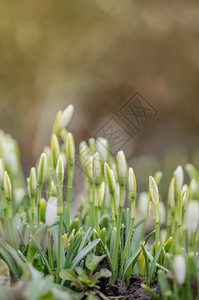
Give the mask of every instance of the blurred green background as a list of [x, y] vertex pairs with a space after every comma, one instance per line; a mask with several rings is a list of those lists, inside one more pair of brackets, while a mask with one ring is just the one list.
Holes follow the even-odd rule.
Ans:
[[[107, 0], [85, 1], [27, 1], [23, 0], [15, 1], [0, 0], [0, 128], [9, 133], [18, 141], [21, 152], [23, 164], [26, 174], [45, 146], [49, 144], [52, 127], [56, 112], [71, 103], [75, 105], [75, 113], [69, 128], [74, 134], [76, 145], [83, 139], [88, 140], [110, 117], [115, 116], [134, 137], [128, 146], [128, 162], [134, 167], [141, 184], [148, 181], [147, 176], [159, 169], [166, 170], [166, 177], [170, 175], [178, 163], [193, 162], [199, 167], [199, 150], [197, 150], [199, 138], [199, 13], [199, 2], [194, 0], [186, 1], [158, 1], [154, 0], [124, 1]], [[136, 90], [140, 92], [158, 112], [157, 116], [148, 118], [141, 124], [139, 132], [135, 132], [133, 126], [120, 114], [119, 109]]]

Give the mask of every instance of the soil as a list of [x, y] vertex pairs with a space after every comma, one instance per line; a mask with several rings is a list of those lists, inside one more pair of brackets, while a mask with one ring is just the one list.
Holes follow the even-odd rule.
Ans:
[[[110, 284], [108, 283], [108, 279], [102, 279], [100, 283], [100, 292], [102, 292], [107, 298], [112, 299], [116, 299], [137, 300], [150, 300], [155, 299], [147, 293], [141, 286], [141, 284], [146, 284], [146, 280], [141, 277], [142, 276], [136, 275], [132, 275], [130, 279], [130, 283], [128, 288], [123, 280], [117, 279], [117, 280], [116, 284]], [[107, 259], [105, 257], [100, 263], [96, 269], [98, 272], [101, 268], [105, 268], [109, 269], [109, 267]], [[150, 287], [155, 292], [160, 295], [160, 290], [157, 279], [155, 279]], [[100, 253], [96, 253], [96, 255], [101, 255]]]

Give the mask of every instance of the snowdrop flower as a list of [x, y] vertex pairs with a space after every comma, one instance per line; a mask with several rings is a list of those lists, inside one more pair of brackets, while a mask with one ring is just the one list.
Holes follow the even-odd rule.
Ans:
[[61, 112], [59, 120], [59, 128], [63, 128], [67, 126], [70, 122], [72, 118], [74, 110], [74, 106], [71, 104], [69, 105]]
[[46, 175], [47, 167], [47, 160], [46, 153], [42, 153], [39, 161], [38, 170], [38, 184], [41, 186], [43, 183]]
[[11, 200], [11, 183], [10, 178], [6, 170], [4, 173], [4, 187], [5, 195], [7, 199]]
[[124, 154], [123, 151], [119, 151], [117, 155], [117, 170], [119, 182], [120, 185], [123, 186], [126, 184], [126, 176], [127, 170], [126, 159]]
[[56, 197], [51, 196], [48, 200], [46, 205], [45, 220], [48, 226], [50, 226], [54, 225], [57, 217], [58, 207], [58, 201]]
[[58, 139], [56, 135], [54, 134], [53, 133], [51, 141], [51, 145], [52, 155], [54, 168], [56, 165], [56, 163], [58, 158], [60, 154], [60, 149]]
[[190, 234], [194, 234], [196, 231], [199, 224], [199, 201], [197, 200], [190, 200], [188, 203], [187, 209], [186, 212], [186, 217], [187, 229]]
[[93, 181], [94, 174], [93, 169], [93, 156], [89, 156], [87, 166], [87, 173], [89, 178], [92, 183]]
[[113, 173], [113, 172], [110, 168], [106, 162], [105, 161], [104, 168], [104, 172], [107, 184], [108, 184], [110, 194], [113, 195], [115, 194], [115, 179]]
[[67, 158], [71, 161], [69, 162], [74, 162], [75, 160], [75, 146], [74, 139], [72, 133], [68, 132], [66, 139], [66, 148]]
[[20, 204], [23, 199], [25, 195], [25, 192], [23, 188], [19, 187], [15, 189], [14, 192], [14, 197], [17, 204]]
[[36, 173], [36, 169], [33, 167], [32, 166], [30, 173], [30, 192], [32, 196], [34, 196], [36, 192], [37, 184]]
[[174, 177], [173, 177], [170, 183], [168, 193], [168, 204], [173, 208], [175, 205], [175, 197], [174, 182]]
[[182, 167], [180, 166], [178, 166], [174, 172], [174, 176], [176, 185], [177, 193], [179, 193], [182, 187], [183, 183], [184, 176]]
[[198, 199], [199, 195], [199, 187], [198, 182], [194, 179], [192, 179], [189, 186], [188, 199], [188, 200], [193, 199]]
[[100, 156], [98, 152], [97, 151], [93, 157], [93, 173], [94, 179], [96, 184], [99, 184], [100, 183], [101, 175], [101, 160]]
[[159, 208], [160, 220], [160, 224], [164, 224], [166, 220], [166, 210], [163, 202], [161, 201], [159, 204]]
[[4, 174], [4, 167], [2, 159], [0, 159], [0, 182], [4, 181], [3, 180]]
[[56, 175], [57, 179], [59, 182], [63, 182], [64, 176], [64, 166], [63, 161], [61, 155], [60, 155], [57, 162], [56, 171]]
[[184, 283], [186, 275], [186, 262], [184, 256], [182, 254], [178, 254], [174, 256], [173, 263], [174, 274], [176, 278], [177, 283], [181, 285]]
[[138, 203], [138, 208], [140, 215], [146, 216], [147, 215], [148, 207], [149, 200], [149, 196], [147, 192], [142, 192], [141, 194], [140, 192]]
[[100, 154], [101, 158], [103, 162], [108, 161], [109, 157], [109, 145], [108, 140], [102, 137], [98, 137], [96, 140], [96, 148], [97, 150]]
[[98, 207], [101, 207], [104, 199], [105, 193], [105, 184], [106, 183], [102, 182], [99, 189], [98, 202]]
[[137, 187], [135, 175], [133, 170], [130, 166], [129, 170], [128, 179], [128, 184], [130, 196], [132, 198], [136, 198], [136, 191]]
[[88, 146], [86, 142], [85, 141], [81, 141], [79, 147], [79, 154], [80, 160], [82, 167], [85, 167], [86, 163], [87, 164], [89, 156], [90, 151]]
[[89, 138], [89, 142], [88, 140], [90, 150], [92, 154], [93, 153], [96, 152], [95, 141], [95, 139], [93, 138]]

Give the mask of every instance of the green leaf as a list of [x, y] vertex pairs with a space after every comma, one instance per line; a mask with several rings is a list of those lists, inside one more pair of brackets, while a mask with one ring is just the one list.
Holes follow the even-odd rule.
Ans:
[[78, 254], [81, 252], [85, 245], [87, 241], [90, 237], [91, 236], [93, 231], [91, 227], [89, 227], [89, 228], [86, 232], [83, 238], [78, 250]]
[[61, 279], [66, 280], [72, 281], [76, 280], [77, 276], [75, 272], [73, 270], [67, 269], [65, 269], [59, 272], [61, 273], [59, 274]]
[[169, 293], [171, 293], [171, 287], [168, 281], [164, 272], [162, 271], [158, 271], [158, 279], [162, 295], [164, 296], [168, 296]]
[[88, 255], [86, 259], [86, 265], [87, 269], [88, 269], [92, 271], [94, 271], [98, 265], [106, 256], [106, 255], [97, 256], [93, 253], [92, 253]]
[[142, 249], [145, 259], [146, 266], [147, 276], [147, 283], [148, 285], [150, 281], [149, 276], [149, 259], [147, 253], [143, 244], [142, 242], [141, 245]]
[[157, 262], [159, 258], [163, 245], [162, 241], [160, 244], [160, 245], [157, 250], [153, 260], [151, 264], [149, 276], [150, 280], [150, 284], [151, 283], [153, 275], [154, 270]]
[[1, 259], [0, 260], [0, 284], [3, 285], [7, 285], [9, 286], [11, 281], [10, 274], [10, 272], [7, 264]]
[[[132, 269], [133, 268], [142, 250], [141, 246], [140, 246], [135, 254], [136, 255], [131, 256], [126, 262], [124, 267], [123, 276], [122, 274], [122, 278], [123, 280], [127, 271], [130, 266], [131, 265], [132, 265]], [[143, 242], [147, 243], [150, 238], [152, 237], [155, 232], [155, 230], [153, 231], [149, 234], [147, 235], [143, 241]]]
[[112, 276], [112, 274], [110, 270], [103, 268], [101, 269], [100, 270], [100, 271], [95, 273], [94, 276], [94, 277], [98, 279], [103, 278], [108, 278]]
[[73, 261], [71, 265], [71, 270], [73, 270], [78, 264], [89, 252], [90, 251], [99, 243], [100, 239], [98, 239], [93, 241], [89, 244], [79, 253], [77, 255]]
[[64, 268], [70, 268], [71, 263], [74, 256], [74, 254], [78, 247], [81, 241], [82, 237], [81, 234], [75, 241], [74, 243], [70, 244], [69, 249], [68, 249], [65, 261]]

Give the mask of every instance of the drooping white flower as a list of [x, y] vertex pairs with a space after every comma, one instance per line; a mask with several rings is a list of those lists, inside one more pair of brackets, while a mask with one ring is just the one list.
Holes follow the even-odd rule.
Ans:
[[75, 160], [75, 146], [74, 139], [72, 133], [68, 132], [66, 139], [66, 151], [67, 157], [70, 161], [74, 162]]
[[67, 106], [61, 113], [59, 120], [59, 127], [62, 128], [66, 127], [70, 122], [73, 115], [74, 109], [74, 105], [71, 104]]
[[58, 207], [58, 201], [56, 197], [51, 196], [48, 200], [46, 205], [45, 220], [48, 226], [50, 226], [54, 225], [57, 217]]
[[109, 157], [109, 145], [108, 140], [102, 137], [98, 137], [96, 140], [96, 148], [97, 150], [100, 154], [102, 161], [104, 162], [108, 161]]
[[140, 215], [146, 216], [148, 211], [149, 197], [148, 193], [147, 192], [144, 192], [140, 193], [138, 201], [138, 210]]
[[186, 212], [186, 217], [187, 229], [190, 234], [195, 233], [199, 224], [199, 201], [197, 200], [190, 200], [188, 203], [187, 209]]
[[175, 169], [174, 173], [174, 177], [175, 179], [177, 192], [179, 193], [181, 189], [183, 184], [184, 176], [183, 170], [181, 166], [179, 166]]
[[177, 283], [181, 285], [184, 283], [186, 275], [186, 263], [185, 258], [182, 254], [178, 254], [174, 256], [173, 261], [173, 265], [174, 273]]

